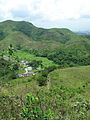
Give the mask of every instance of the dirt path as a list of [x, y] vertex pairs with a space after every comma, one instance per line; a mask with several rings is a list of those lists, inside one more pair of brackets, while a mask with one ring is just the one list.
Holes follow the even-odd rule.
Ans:
[[51, 83], [49, 77], [48, 75], [48, 77], [47, 88], [48, 89], [50, 89], [51, 85]]

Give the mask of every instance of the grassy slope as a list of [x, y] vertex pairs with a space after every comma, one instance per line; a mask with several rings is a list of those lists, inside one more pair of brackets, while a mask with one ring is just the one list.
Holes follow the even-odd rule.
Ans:
[[[13, 95], [26, 96], [27, 93], [31, 93], [35, 94], [39, 91], [41, 90], [45, 91], [43, 93], [47, 91], [49, 92], [49, 88], [53, 89], [54, 90], [53, 87], [57, 87], [58, 89], [58, 90], [52, 92], [52, 94], [54, 93], [54, 95], [49, 94], [42, 95], [48, 99], [46, 100], [50, 100], [50, 102], [54, 107], [54, 103], [55, 104], [57, 100], [59, 104], [61, 100], [56, 98], [61, 95], [59, 90], [60, 86], [62, 85], [69, 88], [79, 88], [84, 90], [85, 92], [80, 93], [82, 94], [78, 94], [78, 96], [84, 97], [88, 99], [90, 96], [89, 94], [90, 90], [90, 66], [85, 66], [81, 67], [77, 67], [69, 68], [64, 69], [56, 70], [49, 74], [48, 79], [49, 80], [48, 85], [43, 87], [39, 87], [36, 80], [37, 80], [37, 74], [36, 77], [32, 76], [30, 77], [20, 78], [8, 81], [8, 83], [3, 84], [2, 82], [0, 88], [1, 92], [0, 95], [4, 96], [5, 95]], [[81, 36], [77, 35], [70, 31], [66, 29], [49, 29], [49, 30], [37, 28], [33, 29], [34, 31], [34, 33], [31, 32], [31, 37], [26, 35], [19, 31], [13, 31], [11, 30], [16, 28], [15, 27], [17, 24], [17, 22], [7, 21], [7, 22], [0, 23], [0, 30], [2, 30], [6, 33], [6, 37], [2, 40], [0, 40], [0, 49], [6, 47], [11, 43], [15, 45], [20, 44], [28, 49], [32, 48], [37, 49], [52, 49], [60, 48], [62, 45], [66, 47], [66, 50], [69, 50], [74, 52], [78, 50], [76, 49], [80, 49], [79, 53], [81, 52], [83, 53], [79, 55], [84, 55], [85, 53], [88, 57], [90, 49], [89, 43], [90, 43], [88, 38], [88, 41], [86, 37], [84, 37], [82, 38]], [[18, 52], [17, 55], [19, 55], [20, 59], [33, 60], [33, 59], [42, 60], [45, 67], [46, 66], [53, 65], [53, 62], [48, 60], [48, 59], [40, 57], [36, 57], [33, 55], [23, 52]], [[55, 111], [56, 111], [58, 107], [60, 110], [60, 106], [57, 104]], [[71, 104], [70, 100], [67, 100], [67, 104]], [[23, 26], [23, 22], [18, 22], [18, 24], [20, 23], [22, 27]], [[30, 24], [28, 22], [26, 26]], [[30, 26], [32, 26], [31, 23]]]
[[90, 52], [90, 45], [87, 41], [81, 40], [76, 42], [74, 40], [72, 43], [68, 43], [65, 47], [66, 50], [73, 53], [75, 55], [81, 57], [89, 56], [90, 54], [89, 50]]
[[64, 86], [68, 88], [73, 88], [78, 89], [76, 88], [84, 89], [85, 92], [81, 94], [83, 95], [81, 96], [84, 96], [88, 98], [89, 96], [90, 98], [90, 93], [89, 95], [90, 89], [90, 66], [83, 66], [81, 67], [75, 67], [63, 69], [59, 69], [54, 71], [49, 74], [48, 79], [50, 82], [47, 86], [43, 87], [39, 87], [36, 80], [38, 78], [33, 76], [24, 78], [17, 78], [19, 79], [9, 81], [9, 86], [8, 84], [1, 86], [1, 94], [4, 95], [17, 95], [21, 96], [19, 95], [25, 96], [28, 92], [35, 93], [41, 89], [43, 88], [44, 91], [50, 90], [46, 88], [58, 87], [58, 88], [63, 85]]
[[[31, 40], [36, 40], [37, 37], [38, 35], [40, 36], [41, 36], [42, 29], [41, 31], [41, 29], [37, 28], [30, 23], [22, 21], [21, 22], [11, 21], [3, 21], [5, 22], [1, 22], [0, 25], [0, 31], [2, 31], [6, 34], [4, 39], [2, 40], [0, 40], [0, 48], [3, 48], [3, 45], [5, 48], [4, 43], [6, 46], [7, 47], [10, 43], [15, 45], [16, 46], [17, 44], [24, 45], [23, 47], [26, 46], [29, 48], [29, 47], [32, 48], [37, 48], [35, 49], [39, 48], [43, 49], [44, 48], [53, 48], [54, 45], [54, 48], [60, 47], [59, 44], [61, 43], [56, 43], [55, 41], [53, 42], [47, 41], [43, 42], [43, 43], [38, 40], [36, 41], [39, 41], [39, 42], [34, 41]], [[27, 35], [26, 33], [27, 31], [27, 34], [29, 30], [30, 31], [29, 34], [32, 36]], [[21, 29], [25, 29], [26, 32], [24, 33], [25, 32], [21, 31]], [[38, 31], [40, 30], [40, 35], [38, 34]], [[55, 42], [55, 44], [53, 43]]]
[[[90, 43], [90, 40], [85, 37], [82, 36], [72, 32], [72, 31], [69, 30], [64, 28], [56, 28], [48, 29], [38, 28], [33, 25], [33, 24], [23, 21], [19, 22], [15, 21], [5, 21], [0, 23], [0, 30], [4, 32], [6, 35], [4, 39], [2, 40], [0, 40], [0, 49], [4, 47], [4, 48], [8, 46], [11, 43], [15, 45], [20, 44], [23, 48], [30, 49], [38, 49], [42, 50], [47, 49], [56, 49], [64, 47], [67, 48], [68, 51], [71, 47], [74, 52], [74, 47], [73, 47], [75, 43], [77, 49], [81, 49], [79, 50], [84, 54], [82, 51], [83, 51], [83, 47], [79, 47], [82, 46], [86, 47], [85, 46], [85, 45]], [[85, 50], [85, 51], [87, 55], [90, 51]], [[81, 41], [85, 41], [85, 43], [83, 42]]]
[[84, 66], [82, 67], [75, 67], [63, 69], [59, 69], [54, 71], [49, 75], [49, 79], [51, 82], [51, 86], [59, 86], [63, 85], [69, 88], [85, 88], [83, 89], [87, 92], [83, 95], [88, 96], [90, 96], [89, 91], [90, 93], [90, 66]]
[[[13, 80], [8, 81], [8, 83], [1, 84], [1, 89], [0, 87], [1, 92], [0, 95], [3, 96], [19, 96], [23, 98], [23, 101], [27, 93], [31, 93], [34, 95], [35, 95], [39, 94], [40, 98], [42, 101], [42, 105], [45, 105], [47, 109], [48, 108], [51, 108], [56, 115], [59, 118], [54, 120], [59, 120], [61, 116], [63, 118], [60, 120], [66, 120], [68, 117], [68, 120], [77, 120], [81, 119], [83, 112], [83, 117], [85, 118], [81, 120], [84, 120], [89, 120], [90, 116], [89, 112], [90, 112], [88, 108], [90, 108], [89, 105], [90, 105], [89, 100], [90, 102], [90, 78], [90, 66], [84, 66], [82, 67], [78, 67], [68, 68], [64, 69], [56, 70], [49, 74], [48, 79], [48, 85], [43, 87], [38, 86], [37, 79], [38, 74], [35, 76], [20, 78]], [[5, 98], [3, 102], [3, 106], [1, 106], [1, 109], [7, 117], [5, 115], [5, 119], [9, 120], [12, 117], [8, 115], [12, 115], [12, 109], [10, 109], [12, 104], [6, 104], [8, 103], [7, 98], [5, 101]], [[14, 99], [15, 105], [13, 103], [14, 109], [16, 106], [15, 112], [13, 109], [15, 117], [18, 112], [19, 114], [21, 113], [22, 105], [17, 106], [17, 104], [16, 104], [18, 100], [16, 99]], [[89, 107], [87, 108], [86, 109], [86, 104]], [[43, 102], [44, 100], [45, 102], [45, 103]], [[8, 112], [5, 111], [9, 110], [8, 111]], [[23, 118], [19, 119], [22, 120], [22, 119]], [[20, 109], [19, 111], [17, 110]], [[11, 100], [13, 100], [12, 98]], [[61, 87], [62, 86], [64, 87]], [[20, 104], [20, 101], [19, 102]], [[64, 113], [66, 114], [63, 114]]]
[[37, 57], [34, 55], [30, 54], [26, 52], [23, 52], [19, 51], [15, 54], [20, 57], [18, 58], [21, 60], [25, 60], [29, 61], [34, 60], [41, 60], [43, 65], [43, 67], [48, 67], [53, 65], [57, 65], [58, 64], [53, 63], [53, 61], [46, 59], [48, 58], [41, 57]]

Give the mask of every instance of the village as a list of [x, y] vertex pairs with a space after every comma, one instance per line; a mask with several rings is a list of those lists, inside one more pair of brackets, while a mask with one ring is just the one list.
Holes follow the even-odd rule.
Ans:
[[[28, 61], [23, 60], [19, 61], [19, 66], [20, 64], [19, 69], [19, 70], [23, 70], [25, 72], [23, 73], [18, 74], [18, 77], [25, 77], [29, 76], [34, 75], [36, 74], [36, 70], [41, 70], [42, 65], [42, 61], [35, 61], [37, 60], [29, 61]], [[3, 58], [5, 61], [9, 61], [10, 60], [9, 57], [7, 56], [3, 56]], [[11, 60], [13, 62], [18, 62], [15, 60]], [[33, 71], [34, 71], [34, 72], [33, 73]]]

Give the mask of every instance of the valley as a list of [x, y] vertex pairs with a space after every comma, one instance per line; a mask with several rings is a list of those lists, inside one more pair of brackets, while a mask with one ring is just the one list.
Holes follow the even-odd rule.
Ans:
[[79, 34], [75, 33], [68, 29], [64, 28], [55, 28], [49, 29], [39, 28], [35, 26], [31, 23], [23, 21], [14, 21], [8, 20], [0, 23], [0, 103], [1, 101], [0, 110], [0, 120], [89, 120], [90, 118], [90, 34]]

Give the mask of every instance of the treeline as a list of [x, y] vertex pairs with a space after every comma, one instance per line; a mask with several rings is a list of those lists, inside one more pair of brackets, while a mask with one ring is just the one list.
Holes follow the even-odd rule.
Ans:
[[48, 50], [41, 50], [43, 51], [33, 49], [31, 50], [26, 50], [24, 51], [31, 53], [29, 54], [33, 54], [40, 57], [46, 57], [50, 60], [54, 61], [54, 63], [58, 64], [62, 67], [71, 67], [81, 65], [90, 65], [90, 55], [83, 57], [85, 56], [79, 56], [71, 52], [69, 52], [63, 49], [64, 50], [60, 49], [52, 51]]

